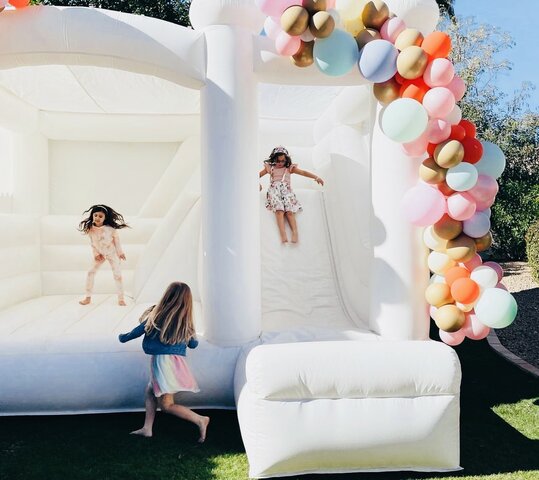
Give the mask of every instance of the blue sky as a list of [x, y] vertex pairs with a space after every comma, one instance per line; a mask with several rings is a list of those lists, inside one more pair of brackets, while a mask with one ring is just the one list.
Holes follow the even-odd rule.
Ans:
[[479, 23], [487, 23], [497, 26], [510, 33], [516, 44], [513, 48], [504, 52], [503, 56], [513, 63], [513, 70], [507, 74], [499, 77], [498, 84], [503, 91], [510, 94], [521, 85], [522, 81], [531, 81], [536, 87], [530, 100], [530, 108], [539, 113], [539, 32], [538, 28], [539, 10], [539, 0], [455, 0], [455, 11], [458, 16], [474, 16]]

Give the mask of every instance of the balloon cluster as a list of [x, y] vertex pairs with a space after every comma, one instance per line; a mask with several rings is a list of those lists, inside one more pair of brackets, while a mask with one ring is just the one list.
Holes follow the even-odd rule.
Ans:
[[24, 8], [28, 6], [30, 2], [30, 0], [0, 0], [0, 12], [1, 12], [9, 5], [10, 5], [15, 8], [18, 9]]
[[381, 114], [381, 127], [387, 137], [399, 143], [410, 157], [426, 157], [419, 169], [419, 183], [405, 194], [402, 203], [405, 214], [414, 225], [424, 227], [424, 242], [430, 250], [428, 265], [433, 275], [424, 296], [431, 307], [431, 315], [440, 330], [440, 337], [446, 344], [457, 345], [467, 338], [479, 340], [487, 336], [491, 328], [504, 328], [514, 321], [517, 311], [516, 301], [501, 283], [503, 269], [493, 261], [483, 264], [479, 253], [491, 247], [490, 210], [498, 190], [497, 180], [505, 169], [505, 155], [495, 144], [476, 139], [476, 128], [471, 122], [464, 120], [458, 103], [463, 97], [467, 88], [448, 58], [451, 48], [451, 39], [445, 32], [435, 31], [425, 36], [416, 28], [408, 28], [404, 21], [391, 13], [383, 0], [256, 0], [259, 6], [268, 16], [264, 28], [267, 35], [274, 39], [278, 53], [291, 56], [294, 64], [304, 67], [315, 63], [321, 71], [329, 75], [344, 75], [357, 64], [362, 75], [374, 84], [373, 91], [376, 98], [384, 107]]

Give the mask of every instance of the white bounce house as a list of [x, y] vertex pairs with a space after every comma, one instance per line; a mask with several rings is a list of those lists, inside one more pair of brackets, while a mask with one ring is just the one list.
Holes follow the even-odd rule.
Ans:
[[[405, 191], [415, 183], [418, 165], [381, 132], [372, 87], [357, 71], [333, 78], [312, 69], [297, 69], [275, 52], [271, 40], [259, 34], [264, 19], [252, 0], [192, 0], [190, 29], [151, 18], [89, 8], [32, 7], [0, 14], [0, 144], [3, 181], [12, 193], [0, 196], [0, 415], [32, 415], [135, 411], [143, 409], [143, 391], [148, 379], [148, 361], [138, 341], [120, 345], [116, 336], [133, 328], [144, 308], [157, 301], [170, 281], [187, 281], [196, 299], [196, 326], [201, 342], [188, 358], [202, 392], [181, 396], [181, 401], [196, 408], [236, 408], [253, 478], [316, 472], [388, 471], [392, 470], [447, 471], [459, 469], [459, 360], [450, 346], [429, 340], [429, 317], [423, 294], [429, 275], [419, 230], [408, 223], [397, 207]], [[79, 306], [91, 257], [88, 239], [76, 231], [83, 210], [96, 203], [107, 203], [126, 216], [131, 228], [119, 232], [128, 259], [123, 268], [129, 306], [118, 307], [111, 272], [105, 266], [96, 277], [97, 294], [89, 306]], [[297, 164], [325, 178], [323, 189], [310, 179], [294, 176], [292, 184], [305, 210], [297, 216], [301, 241], [295, 246], [281, 246], [273, 213], [266, 211], [257, 175], [273, 146], [284, 144]], [[387, 0], [392, 10], [427, 34], [437, 23], [435, 0]]]

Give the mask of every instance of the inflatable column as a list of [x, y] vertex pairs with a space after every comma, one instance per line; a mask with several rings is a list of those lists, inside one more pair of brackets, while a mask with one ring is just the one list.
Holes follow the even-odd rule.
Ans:
[[370, 328], [382, 336], [405, 340], [416, 340], [428, 338], [428, 316], [424, 293], [428, 281], [427, 252], [421, 240], [422, 230], [410, 224], [403, 215], [400, 206], [401, 200], [408, 189], [416, 184], [418, 170], [422, 159], [418, 158], [412, 159], [404, 154], [400, 145], [387, 138], [380, 128], [380, 107], [378, 107], [373, 133], [371, 158], [372, 200], [371, 232], [373, 247], [373, 255], [371, 275]]
[[260, 334], [261, 320], [260, 244], [257, 145], [257, 94], [256, 81], [253, 71], [253, 34], [258, 28], [253, 13], [256, 7], [250, 2], [234, 0], [194, 0], [189, 15], [196, 30], [203, 30], [206, 41], [207, 65], [206, 83], [201, 92], [202, 170], [202, 205], [203, 275], [202, 298], [206, 327], [205, 336], [208, 341], [224, 346], [240, 345], [252, 340]]

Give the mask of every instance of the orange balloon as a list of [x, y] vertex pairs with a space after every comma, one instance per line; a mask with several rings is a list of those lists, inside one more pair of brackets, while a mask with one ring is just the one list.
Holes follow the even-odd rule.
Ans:
[[457, 280], [461, 278], [470, 278], [471, 272], [467, 268], [458, 266], [454, 266], [456, 267], [452, 267], [445, 272], [445, 278], [446, 284], [451, 287], [453, 283]]
[[421, 45], [423, 49], [428, 55], [431, 58], [443, 58], [447, 57], [451, 49], [451, 41], [450, 37], [446, 33], [438, 31], [434, 31], [425, 37]]
[[11, 5], [16, 8], [24, 8], [28, 6], [30, 2], [28, 1], [30, 0], [10, 0], [9, 3]]
[[418, 78], [413, 80], [405, 80], [400, 89], [400, 96], [403, 98], [411, 98], [421, 103], [425, 95], [430, 88], [426, 84], [422, 78]]
[[470, 304], [474, 302], [479, 297], [480, 291], [479, 285], [475, 281], [470, 278], [458, 278], [451, 286], [451, 296], [458, 302], [465, 304]]

